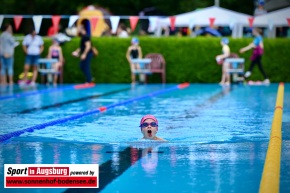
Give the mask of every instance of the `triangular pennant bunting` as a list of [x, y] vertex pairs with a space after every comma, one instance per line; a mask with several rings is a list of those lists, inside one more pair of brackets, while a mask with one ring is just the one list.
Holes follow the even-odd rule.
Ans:
[[155, 16], [149, 16], [149, 26], [148, 31], [150, 32], [154, 32], [157, 26], [157, 17]]
[[290, 26], [290, 18], [287, 18], [288, 26]]
[[169, 18], [170, 20], [170, 27], [173, 32], [175, 29], [175, 24], [176, 18], [177, 17], [173, 16]]
[[13, 20], [14, 18], [15, 30], [17, 31], [19, 29], [21, 22], [23, 18], [22, 16], [14, 16]]
[[132, 32], [134, 31], [137, 25], [139, 18], [138, 16], [131, 16], [130, 18], [129, 16], [130, 24]]
[[209, 18], [210, 26], [212, 28], [213, 28], [215, 20], [215, 18]]
[[250, 28], [251, 27], [253, 27], [254, 17], [249, 17], [251, 18], [248, 18]]
[[71, 17], [70, 15], [68, 27], [71, 28], [78, 19], [80, 17], [77, 15], [72, 15]]
[[4, 18], [4, 16], [2, 15], [0, 15], [0, 28], [1, 28]]
[[58, 15], [54, 15], [53, 17], [52, 15], [52, 25], [56, 33], [57, 31], [58, 33], [58, 26], [61, 18], [62, 17]]
[[92, 31], [94, 31], [95, 30], [97, 25], [98, 19], [97, 17], [92, 17], [91, 20]]
[[119, 16], [110, 16], [111, 28], [112, 26], [112, 32], [113, 34], [116, 33], [120, 18]]
[[42, 20], [43, 16], [33, 16], [33, 20], [35, 28], [36, 33], [38, 34], [40, 30]]

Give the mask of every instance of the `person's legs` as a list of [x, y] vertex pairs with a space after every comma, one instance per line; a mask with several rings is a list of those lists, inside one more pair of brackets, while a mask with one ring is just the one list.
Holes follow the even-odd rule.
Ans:
[[224, 67], [225, 80], [225, 84], [230, 84], [230, 75], [228, 71], [228, 70], [230, 67], [230, 63], [224, 63], [223, 67]]
[[81, 61], [80, 65], [81, 69], [83, 72], [85, 76], [86, 80], [87, 83], [91, 83], [92, 81], [92, 79], [90, 69], [90, 64], [92, 56], [92, 53], [89, 53], [85, 59]]
[[[145, 81], [145, 74], [143, 73], [139, 73], [139, 81], [142, 83], [146, 82]], [[141, 70], [140, 64], [138, 63], [136, 64], [135, 65], [135, 69], [140, 70]], [[135, 78], [136, 80], [136, 77]]]
[[38, 65], [33, 65], [33, 75], [31, 83], [34, 84], [35, 84], [37, 78], [38, 72]]
[[36, 80], [37, 80], [38, 70], [38, 61], [40, 57], [39, 55], [34, 55], [33, 54], [31, 63], [33, 66], [33, 75], [31, 84], [35, 84]]
[[[57, 72], [59, 72], [60, 66], [61, 66], [61, 62], [58, 62], [53, 65], [53, 69]], [[60, 74], [54, 74], [53, 84], [56, 85], [57, 84], [58, 76]]]
[[32, 60], [30, 55], [26, 55], [24, 69], [22, 81], [25, 82], [27, 81], [27, 75], [29, 71], [31, 62], [33, 62], [30, 60]]
[[220, 84], [229, 84], [230, 80], [230, 74], [227, 72], [229, 68], [229, 63], [223, 63], [222, 68], [222, 78]]
[[222, 73], [221, 80], [219, 84], [224, 84], [225, 83], [225, 79], [224, 66], [222, 64]]
[[6, 85], [7, 84], [6, 75], [5, 74], [1, 74], [1, 78], [0, 83], [2, 85]]
[[54, 74], [53, 83], [55, 85], [57, 85], [58, 75], [59, 74]]
[[258, 57], [257, 58], [257, 64], [260, 71], [264, 77], [264, 79], [268, 79], [268, 78], [263, 68], [261, 60], [263, 58], [260, 56]]
[[1, 77], [0, 84], [2, 85], [6, 85], [7, 84], [6, 77], [6, 61], [4, 57], [1, 57], [1, 70], [0, 74], [1, 72]]
[[250, 77], [252, 72], [253, 68], [257, 62], [257, 58], [256, 57], [253, 61], [252, 59], [250, 66], [248, 70], [245, 74], [244, 77], [246, 78]]
[[135, 68], [135, 64], [131, 63], [130, 62], [131, 74], [131, 80], [133, 84], [136, 82], [136, 76], [134, 72], [136, 69]]
[[7, 74], [8, 72], [9, 84], [12, 85], [13, 85], [13, 77], [14, 71], [13, 70], [14, 58], [12, 57], [8, 59], [7, 60], [7, 66], [8, 70]]

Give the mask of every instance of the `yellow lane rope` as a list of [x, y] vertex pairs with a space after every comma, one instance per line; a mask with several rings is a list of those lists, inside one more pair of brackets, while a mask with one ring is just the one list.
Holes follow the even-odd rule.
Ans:
[[270, 138], [263, 171], [261, 180], [260, 185], [259, 193], [279, 193], [280, 179], [280, 164], [281, 156], [282, 134], [281, 130], [282, 124], [283, 104], [284, 92], [284, 84], [280, 82], [278, 89], [274, 114], [272, 123], [271, 132]]

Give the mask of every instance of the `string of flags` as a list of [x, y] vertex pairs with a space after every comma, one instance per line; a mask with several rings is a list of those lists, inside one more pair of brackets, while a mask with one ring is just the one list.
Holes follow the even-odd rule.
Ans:
[[[68, 28], [71, 28], [80, 17], [79, 15], [64, 16], [56, 15], [47, 16], [37, 15], [31, 16], [13, 15], [3, 16], [5, 15], [0, 15], [0, 28], [1, 28], [4, 18], [13, 18], [14, 26], [16, 31], [18, 31], [23, 20], [23, 18], [32, 18], [36, 32], [39, 33], [41, 26], [42, 20], [47, 18], [51, 19], [52, 23], [52, 28], [56, 30], [57, 31], [60, 20], [63, 19], [68, 18], [69, 20], [68, 24]], [[110, 20], [112, 29], [112, 33], [116, 33], [120, 20], [121, 19], [129, 19], [131, 30], [133, 31], [135, 30], [138, 23], [139, 19], [148, 19], [149, 21], [149, 29], [147, 29], [151, 32], [155, 31], [158, 21], [159, 16], [147, 16], [149, 17], [143, 16], [142, 17], [136, 16], [104, 16], [100, 17], [90, 17], [90, 22], [93, 30], [97, 27], [98, 21], [101, 17], [102, 19], [109, 18]]]
[[[17, 15], [0, 15], [0, 28], [1, 28], [4, 18], [13, 18], [15, 29], [17, 32], [19, 29], [23, 18], [32, 18], [36, 32], [39, 33], [41, 26], [42, 21], [44, 18], [48, 18], [52, 20], [52, 28], [57, 31], [59, 23], [61, 19], [68, 18], [69, 20], [68, 24], [68, 28], [71, 28], [80, 17], [79, 15], [62, 16], [60, 15], [44, 15], [46, 16], [40, 15], [27, 16]], [[94, 17], [90, 17], [90, 20], [93, 31], [96, 27], [100, 18], [105, 19], [109, 18], [111, 23], [111, 27], [112, 33], [116, 33], [120, 20], [121, 19], [129, 19], [131, 30], [134, 31], [140, 19], [149, 19], [149, 25], [148, 32], [154, 32], [159, 24], [160, 16], [140, 16], [142, 17], [136, 16], [108, 16], [96, 17], [92, 16]], [[170, 25], [170, 29], [175, 31], [175, 26], [176, 16], [169, 16]], [[209, 26], [212, 27], [214, 26], [216, 18], [213, 17], [208, 18]], [[249, 27], [253, 27], [255, 17], [248, 17]], [[191, 18], [188, 27], [192, 28], [194, 25], [194, 18]], [[233, 20], [229, 22], [230, 27], [231, 26], [235, 25]], [[288, 25], [290, 26], [290, 18], [287, 18]], [[269, 25], [270, 29], [272, 25], [270, 21]]]

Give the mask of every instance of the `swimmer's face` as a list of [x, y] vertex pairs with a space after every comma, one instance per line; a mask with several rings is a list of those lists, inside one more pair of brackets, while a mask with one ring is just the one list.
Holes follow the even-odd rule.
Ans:
[[150, 124], [154, 122], [155, 124], [156, 122], [154, 120], [149, 118], [150, 119], [146, 119], [143, 123], [148, 123], [148, 126], [146, 127], [142, 127], [142, 132], [145, 139], [154, 139], [156, 137], [156, 133], [157, 133], [158, 128], [156, 125], [155, 127]]

